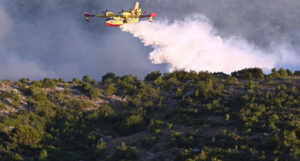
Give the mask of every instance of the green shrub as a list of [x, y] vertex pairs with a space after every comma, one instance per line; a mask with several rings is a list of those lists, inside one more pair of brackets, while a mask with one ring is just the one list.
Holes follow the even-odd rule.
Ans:
[[81, 80], [77, 78], [73, 78], [71, 82], [73, 84], [81, 84]]
[[52, 79], [48, 78], [44, 78], [42, 81], [41, 87], [42, 86], [44, 88], [52, 88], [52, 89], [56, 87], [56, 82]]
[[90, 76], [88, 74], [82, 77], [82, 82], [85, 83], [90, 83], [91, 81]]
[[273, 78], [287, 78], [289, 76], [289, 72], [286, 70], [282, 68], [280, 68], [277, 72], [275, 68], [274, 67], [271, 71], [270, 77], [271, 76]]
[[101, 79], [102, 83], [106, 83], [108, 79], [111, 81], [113, 81], [117, 79], [116, 74], [111, 72], [108, 73], [107, 73], [103, 76], [102, 77], [102, 81]]
[[42, 138], [42, 136], [37, 130], [30, 126], [25, 125], [21, 125], [14, 128], [10, 134], [10, 140], [11, 140], [16, 144], [23, 144], [27, 145], [36, 144], [40, 142]]
[[23, 78], [19, 79], [19, 82], [23, 83], [27, 83], [31, 81], [30, 80], [29, 78]]
[[246, 88], [249, 90], [251, 90], [255, 88], [256, 87], [256, 83], [252, 81], [248, 81], [246, 84]]
[[300, 76], [300, 71], [298, 70], [296, 71], [294, 71], [294, 75], [299, 76]]
[[40, 153], [38, 159], [40, 161], [46, 161], [48, 157], [48, 155], [47, 151], [43, 149]]
[[286, 72], [288, 71], [282, 68], [281, 67], [278, 71], [279, 74], [281, 78], [285, 78], [289, 76], [288, 72]]
[[143, 123], [143, 118], [141, 116], [137, 115], [133, 115], [129, 116], [126, 120], [126, 125], [129, 126], [139, 125]]
[[91, 119], [97, 119], [106, 118], [114, 115], [115, 111], [114, 113], [113, 107], [112, 109], [108, 104], [104, 104], [100, 106], [97, 110], [93, 111], [92, 110], [89, 114], [88, 112], [88, 118]]
[[241, 70], [231, 73], [232, 76], [240, 79], [259, 79], [264, 78], [265, 75], [264, 74], [262, 70], [263, 69], [257, 68], [248, 68]]
[[[100, 89], [94, 88], [90, 82], [84, 82], [82, 85], [81, 90], [82, 88], [83, 93], [87, 94], [86, 95], [92, 99], [94, 99], [98, 98], [101, 94], [101, 93]], [[85, 81], [87, 81], [86, 79]]]
[[153, 81], [159, 78], [162, 74], [161, 75], [160, 71], [154, 71], [156, 72], [152, 72], [149, 74], [147, 74], [146, 78], [145, 76], [145, 81]]
[[96, 99], [101, 95], [101, 91], [99, 89], [95, 88], [92, 88], [87, 91], [88, 92], [88, 96], [92, 99]]
[[85, 110], [97, 107], [97, 105], [91, 101], [85, 99], [77, 98], [73, 98], [69, 100], [64, 104], [69, 108], [71, 108], [79, 110]]
[[22, 155], [15, 153], [14, 154], [13, 153], [11, 157], [12, 161], [24, 161], [24, 157], [23, 159]]
[[1, 97], [5, 99], [11, 99], [11, 104], [12, 106], [16, 106], [20, 104], [22, 98], [19, 92], [12, 90], [8, 90], [10, 91], [2, 91], [1, 95], [0, 93], [0, 97]]
[[7, 110], [8, 109], [7, 105], [6, 105], [1, 102], [0, 103], [0, 110]]
[[113, 93], [114, 95], [117, 90], [114, 83], [110, 83], [106, 85], [105, 89], [105, 93], [108, 97], [113, 95]]
[[120, 160], [127, 161], [136, 160], [137, 158], [136, 151], [137, 153], [136, 147], [132, 146], [128, 146], [123, 142], [121, 142], [113, 156], [114, 160]]

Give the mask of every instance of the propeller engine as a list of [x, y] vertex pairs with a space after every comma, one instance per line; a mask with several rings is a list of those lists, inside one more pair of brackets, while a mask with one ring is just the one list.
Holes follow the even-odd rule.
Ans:
[[85, 16], [85, 20], [88, 22], [90, 22], [90, 17], [95, 17], [95, 15], [93, 15], [88, 12], [84, 12], [83, 15]]

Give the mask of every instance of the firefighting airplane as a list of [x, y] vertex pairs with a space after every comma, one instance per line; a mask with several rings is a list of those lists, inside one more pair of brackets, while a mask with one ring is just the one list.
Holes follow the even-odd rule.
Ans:
[[142, 10], [139, 6], [139, 2], [136, 2], [135, 5], [134, 9], [131, 9], [127, 11], [122, 11], [119, 15], [112, 12], [108, 11], [103, 12], [103, 14], [97, 14], [95, 15], [88, 12], [84, 12], [85, 20], [88, 22], [90, 22], [92, 17], [106, 18], [106, 25], [109, 26], [120, 26], [126, 24], [139, 22], [140, 18], [149, 18], [148, 20], [149, 22], [153, 22], [153, 17], [155, 17], [158, 15], [154, 12], [149, 15], [145, 14], [144, 16], [143, 14], [148, 12]]

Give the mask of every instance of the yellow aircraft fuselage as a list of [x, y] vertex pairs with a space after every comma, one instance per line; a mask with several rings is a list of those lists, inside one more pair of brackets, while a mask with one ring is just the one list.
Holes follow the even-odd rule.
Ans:
[[122, 11], [120, 14], [116, 14], [112, 12], [106, 12], [103, 14], [99, 14], [95, 15], [91, 14], [88, 12], [84, 12], [84, 16], [86, 17], [86, 21], [88, 21], [89, 22], [92, 17], [106, 18], [106, 20], [105, 22], [107, 26], [120, 26], [126, 24], [133, 23], [137, 23], [139, 22], [141, 18], [149, 18], [148, 20], [151, 22], [153, 22], [153, 17], [156, 17], [156, 13], [154, 12], [150, 14], [144, 14], [142, 13], [147, 13], [141, 9], [139, 3], [140, 2], [136, 2], [134, 8], [131, 10], [126, 11]]
[[139, 22], [139, 18], [131, 18], [115, 17], [111, 17], [113, 18], [108, 18], [105, 23], [106, 23], [107, 26], [119, 26], [130, 23], [135, 23]]

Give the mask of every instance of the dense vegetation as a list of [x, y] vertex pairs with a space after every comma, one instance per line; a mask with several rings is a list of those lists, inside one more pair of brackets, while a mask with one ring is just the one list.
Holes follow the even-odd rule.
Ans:
[[46, 78], [40, 81], [33, 81], [23, 78], [15, 82], [3, 80], [0, 86], [0, 161], [20, 161], [24, 160], [35, 161], [90, 161], [105, 160], [109, 161], [150, 160], [198, 161], [202, 160], [217, 161], [250, 160], [265, 161], [300, 160], [300, 71], [293, 72], [283, 69], [277, 70], [273, 69], [271, 74], [265, 75], [260, 68], [240, 70], [229, 75], [222, 73], [194, 72], [177, 71], [169, 73], [152, 72], [146, 76], [144, 82], [130, 75], [120, 77], [112, 73], [108, 73], [99, 81], [92, 79], [87, 75], [80, 79], [75, 78], [69, 82]]

